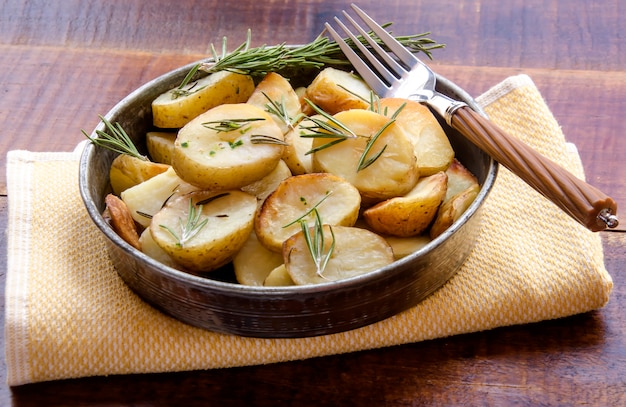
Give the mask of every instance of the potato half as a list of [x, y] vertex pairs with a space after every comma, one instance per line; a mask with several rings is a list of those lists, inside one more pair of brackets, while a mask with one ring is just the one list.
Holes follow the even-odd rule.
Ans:
[[256, 206], [256, 197], [238, 190], [231, 190], [226, 192], [200, 191], [181, 196], [169, 202], [153, 217], [150, 227], [150, 233], [155, 242], [177, 263], [189, 270], [199, 272], [206, 272], [214, 270], [229, 262], [245, 243], [252, 231]]
[[132, 216], [135, 221], [144, 227], [148, 227], [151, 221], [152, 216], [158, 212], [168, 200], [176, 196], [188, 193], [198, 189], [198, 188], [185, 182], [176, 174], [171, 166], [168, 170], [122, 192], [121, 197], [128, 207]]
[[465, 166], [455, 159], [446, 171], [448, 178], [448, 188], [444, 202], [449, 200], [456, 195], [466, 190], [471, 187], [475, 187], [479, 185], [477, 179]]
[[177, 134], [173, 132], [164, 132], [154, 131], [146, 133], [146, 143], [148, 152], [152, 160], [155, 162], [171, 165], [173, 154], [174, 144]]
[[399, 98], [381, 98], [380, 103], [380, 112], [390, 117], [401, 107], [403, 108], [397, 116], [397, 123], [403, 127], [413, 144], [420, 176], [428, 176], [440, 171], [445, 171], [453, 160], [455, 153], [443, 129], [428, 107], [418, 102]]
[[260, 242], [270, 250], [281, 253], [283, 242], [292, 235], [301, 229], [301, 225], [296, 221], [302, 218], [310, 224], [314, 223], [314, 216], [311, 210], [316, 209], [324, 223], [334, 225], [352, 226], [357, 220], [361, 202], [358, 190], [348, 182], [332, 174], [326, 173], [314, 173], [289, 177], [281, 182], [276, 189], [264, 202], [255, 220], [255, 231]]
[[287, 79], [277, 73], [269, 72], [257, 86], [247, 102], [260, 108], [268, 112], [275, 121], [284, 134], [293, 128], [293, 121], [297, 121], [301, 113], [301, 103], [299, 97]]
[[[419, 176], [412, 144], [405, 131], [402, 127], [394, 123], [385, 128], [391, 119], [372, 111], [355, 109], [337, 113], [334, 118], [352, 131], [357, 137], [349, 137], [338, 143], [315, 152], [313, 160], [315, 170], [332, 173], [341, 177], [352, 183], [360, 191], [364, 198], [381, 201], [390, 198], [408, 193], [415, 185]], [[366, 159], [373, 158], [382, 151], [382, 153], [366, 168], [359, 170], [359, 162], [364, 154]], [[313, 142], [313, 148], [319, 148], [327, 143], [338, 139], [328, 138], [315, 138]], [[370, 148], [369, 152], [365, 154], [367, 144], [380, 130], [384, 129]]]
[[363, 213], [363, 217], [369, 226], [376, 232], [393, 236], [406, 237], [419, 235], [426, 230], [434, 218], [440, 205], [445, 197], [447, 188], [447, 176], [444, 171], [420, 179], [414, 188], [407, 194], [401, 197], [392, 198], [367, 209]]
[[123, 191], [166, 171], [170, 167], [167, 165], [147, 160], [143, 160], [139, 158], [124, 154], [120, 154], [112, 162], [109, 173], [111, 186], [114, 194], [119, 196]]
[[209, 75], [191, 83], [181, 89], [172, 89], [160, 95], [152, 102], [153, 124], [160, 128], [181, 128], [197, 116], [216, 106], [227, 103], [243, 103], [250, 97], [255, 88], [253, 79], [249, 76], [226, 71], [221, 71]]
[[441, 234], [460, 218], [477, 196], [480, 190], [479, 184], [475, 184], [470, 186], [465, 190], [458, 193], [447, 200], [442, 204], [438, 211], [434, 221], [430, 229], [430, 237], [433, 239]]
[[366, 109], [370, 106], [371, 92], [371, 88], [359, 77], [352, 73], [330, 67], [321, 71], [307, 88], [305, 97], [326, 112], [333, 114], [350, 109]]
[[[283, 154], [283, 159], [294, 175], [299, 175], [313, 172], [313, 166], [312, 155], [308, 154], [312, 147], [313, 142], [313, 138], [302, 136], [312, 134], [312, 131], [308, 129], [315, 124], [308, 116], [302, 120], [290, 131], [285, 134], [285, 140], [286, 144]], [[322, 115], [313, 115], [312, 117], [316, 119], [323, 119]]]
[[392, 263], [394, 259], [393, 251], [386, 241], [380, 236], [368, 230], [352, 227], [323, 225], [324, 247], [323, 255], [328, 255], [334, 239], [334, 248], [326, 265], [322, 271], [318, 269], [305, 238], [304, 232], [300, 231], [285, 241], [282, 251], [286, 269], [296, 285], [325, 283], [360, 275]]
[[[174, 147], [173, 168], [182, 179], [203, 189], [234, 189], [250, 184], [264, 177], [274, 170], [282, 156], [284, 139], [282, 132], [268, 113], [253, 105], [241, 103], [220, 105], [200, 115], [186, 125], [179, 131]], [[235, 128], [229, 129], [231, 124], [235, 124]]]
[[233, 258], [233, 266], [236, 279], [241, 285], [258, 286], [262, 286], [269, 275], [275, 268], [283, 264], [283, 260], [281, 254], [269, 250], [259, 243], [256, 234], [252, 231], [245, 243]]

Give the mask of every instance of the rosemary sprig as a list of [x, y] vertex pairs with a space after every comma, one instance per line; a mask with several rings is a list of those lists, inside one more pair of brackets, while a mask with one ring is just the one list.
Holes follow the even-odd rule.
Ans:
[[250, 123], [265, 120], [264, 118], [247, 118], [243, 119], [229, 119], [213, 121], [203, 122], [202, 125], [207, 128], [213, 130], [217, 132], [224, 132], [235, 131], [239, 130], [242, 134], [248, 131]]
[[[318, 201], [318, 202], [302, 215], [293, 221], [283, 226], [283, 228], [286, 228], [297, 223], [301, 222], [312, 213], [314, 212], [312, 211], [317, 211], [317, 209], [332, 193], [332, 191], [327, 191], [323, 198]], [[306, 200], [302, 196], [301, 201], [306, 204]]]
[[267, 135], [259, 134], [255, 134], [250, 136], [250, 142], [253, 144], [275, 144], [280, 145], [287, 146], [290, 144], [286, 142], [285, 141], [278, 138]]
[[194, 205], [191, 198], [189, 200], [188, 215], [186, 220], [184, 223], [182, 218], [179, 218], [179, 223], [181, 231], [180, 236], [171, 228], [166, 225], [160, 224], [159, 226], [169, 232], [176, 240], [176, 245], [182, 248], [190, 240], [199, 233], [202, 228], [208, 223], [208, 217], [201, 221], [200, 221], [203, 205]]
[[321, 150], [328, 148], [349, 138], [356, 138], [358, 137], [354, 132], [333, 116], [321, 109], [310, 100], [305, 98], [305, 102], [318, 114], [322, 116], [322, 119], [313, 116], [307, 117], [313, 124], [309, 126], [305, 125], [301, 125], [302, 129], [311, 132], [301, 134], [300, 137], [307, 138], [332, 138], [334, 140], [312, 149], [306, 152], [305, 155], [309, 155]]
[[329, 229], [331, 234], [332, 240], [330, 247], [326, 250], [323, 222], [317, 208], [314, 208], [313, 211], [315, 223], [312, 229], [308, 226], [307, 221], [303, 219], [300, 222], [303, 234], [306, 244], [316, 268], [316, 273], [319, 277], [326, 278], [323, 274], [326, 267], [334, 251], [336, 242], [334, 232], [332, 226], [329, 224]]
[[[278, 45], [269, 47], [265, 45], [258, 47], [251, 47], [251, 31], [248, 29], [246, 41], [229, 54], [227, 50], [227, 38], [223, 36], [221, 54], [217, 53], [213, 45], [211, 46], [213, 61], [202, 63], [198, 69], [211, 73], [225, 70], [245, 74], [265, 75], [269, 72], [276, 72], [288, 67], [311, 68], [320, 68], [327, 65], [344, 66], [349, 66], [350, 64], [337, 43], [325, 36], [326, 32], [324, 31], [310, 43], [296, 47], [289, 47], [283, 43]], [[431, 50], [446, 46], [428, 38], [430, 31], [418, 34], [403, 36], [395, 36], [397, 40], [414, 53], [422, 52], [431, 60], [432, 56]], [[357, 39], [366, 46], [371, 47], [364, 37], [358, 35]], [[345, 41], [353, 47], [357, 47], [348, 37]], [[388, 49], [376, 36], [376, 41], [384, 48]], [[383, 24], [384, 28], [390, 27], [391, 23]]]
[[91, 137], [88, 133], [83, 130], [80, 131], [95, 145], [111, 150], [120, 154], [126, 154], [142, 160], [147, 161], [148, 159], [145, 155], [141, 155], [131, 139], [118, 122], [114, 125], [103, 116], [99, 116], [108, 131], [96, 130], [97, 137]]
[[265, 105], [265, 109], [268, 113], [272, 114], [277, 117], [287, 125], [289, 129], [294, 129], [294, 123], [297, 123], [305, 114], [300, 114], [295, 117], [290, 117], [288, 110], [286, 105], [284, 95], [281, 99], [280, 104], [277, 100], [273, 100], [264, 92], [262, 92], [263, 96], [270, 102]]
[[[397, 117], [404, 108], [407, 103], [403, 103], [394, 113], [388, 122], [378, 130], [376, 134], [369, 139], [367, 143], [363, 153], [360, 158], [357, 167], [357, 172], [361, 171], [368, 167], [372, 164], [380, 157], [387, 147], [387, 145], [383, 146], [383, 148], [376, 153], [370, 158], [366, 158], [370, 151], [373, 145], [379, 137], [389, 126], [395, 122]], [[374, 108], [374, 104], [372, 102], [372, 109]], [[378, 107], [380, 110], [380, 105]]]
[[190, 71], [187, 74], [181, 83], [178, 87], [170, 91], [171, 95], [171, 99], [174, 100], [180, 97], [188, 96], [201, 90], [205, 88], [206, 86], [197, 87], [197, 82], [186, 88], [192, 79], [199, 69], [201, 65], [199, 63], [194, 65]]

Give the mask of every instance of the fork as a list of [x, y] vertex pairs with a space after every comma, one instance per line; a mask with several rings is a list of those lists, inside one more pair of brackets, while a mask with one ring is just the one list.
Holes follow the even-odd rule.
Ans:
[[[507, 168], [581, 224], [593, 232], [618, 227], [617, 206], [615, 201], [596, 188], [586, 183], [519, 140], [510, 136], [491, 122], [461, 102], [435, 91], [436, 80], [435, 73], [357, 6], [352, 3], [351, 8], [369, 28], [369, 33], [344, 10], [342, 15], [367, 43], [368, 47], [338, 18], [334, 19], [365, 59], [361, 57], [331, 25], [326, 23], [326, 28], [356, 70], [378, 96], [406, 98], [427, 104], [451, 126], [502, 165]], [[384, 50], [372, 36], [378, 37], [389, 51]]]

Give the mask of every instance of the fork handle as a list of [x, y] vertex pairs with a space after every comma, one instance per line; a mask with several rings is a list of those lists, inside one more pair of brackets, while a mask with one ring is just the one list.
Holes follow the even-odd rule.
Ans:
[[559, 207], [573, 218], [593, 232], [617, 227], [618, 223], [616, 202], [596, 188], [583, 181], [519, 140], [507, 134], [490, 121], [466, 106], [462, 106], [455, 110], [450, 119], [451, 126], [457, 130], [481, 149]]

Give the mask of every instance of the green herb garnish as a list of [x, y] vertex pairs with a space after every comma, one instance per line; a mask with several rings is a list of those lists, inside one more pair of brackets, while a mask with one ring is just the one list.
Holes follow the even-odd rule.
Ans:
[[112, 124], [107, 119], [102, 116], [99, 116], [108, 131], [96, 130], [97, 137], [92, 137], [83, 130], [80, 131], [95, 145], [111, 150], [120, 154], [126, 154], [145, 161], [149, 161], [147, 157], [139, 153], [139, 152], [131, 139], [119, 123]]

